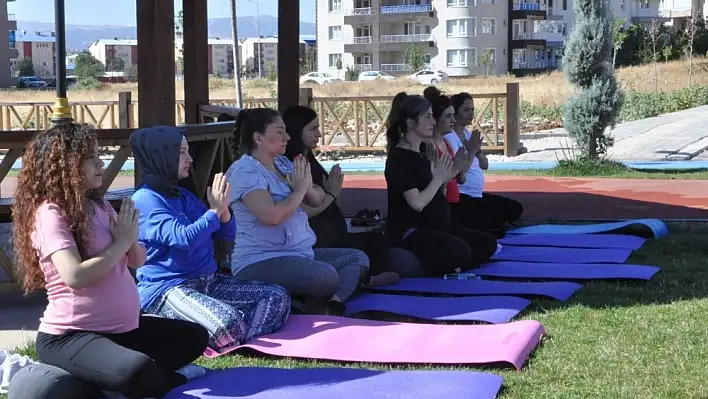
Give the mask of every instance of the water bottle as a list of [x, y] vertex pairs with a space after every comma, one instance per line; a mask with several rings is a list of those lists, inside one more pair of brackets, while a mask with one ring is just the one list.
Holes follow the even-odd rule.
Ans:
[[449, 280], [479, 280], [482, 278], [481, 277], [471, 273], [448, 273], [443, 276], [444, 279]]

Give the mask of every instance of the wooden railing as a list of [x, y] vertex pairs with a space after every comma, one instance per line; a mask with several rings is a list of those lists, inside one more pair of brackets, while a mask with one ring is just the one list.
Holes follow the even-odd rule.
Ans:
[[[321, 149], [325, 151], [339, 150], [348, 151], [382, 151], [385, 147], [385, 126], [392, 96], [360, 97], [322, 97], [312, 98], [312, 89], [303, 88], [300, 97], [307, 100], [301, 102], [313, 108], [319, 115], [322, 134]], [[472, 127], [478, 129], [482, 132], [487, 151], [503, 152], [507, 156], [517, 155], [519, 136], [519, 83], [508, 83], [506, 92], [502, 93], [474, 94], [477, 116]], [[72, 115], [76, 121], [89, 123], [101, 129], [112, 129], [121, 126], [120, 114], [132, 115], [127, 127], [134, 127], [137, 120], [137, 102], [132, 102], [128, 93], [122, 93], [118, 101], [80, 102], [71, 103]], [[49, 127], [53, 103], [0, 103], [0, 130], [40, 130]], [[216, 110], [233, 109], [237, 101], [230, 99], [214, 99], [210, 101], [213, 107], [203, 106], [202, 113], [217, 116]], [[262, 107], [277, 107], [277, 100], [272, 98], [244, 99], [245, 108]], [[184, 120], [184, 103], [179, 100], [176, 104], [176, 124], [182, 124]]]

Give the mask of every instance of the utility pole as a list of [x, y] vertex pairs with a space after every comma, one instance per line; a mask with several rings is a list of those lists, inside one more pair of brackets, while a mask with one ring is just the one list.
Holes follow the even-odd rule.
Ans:
[[72, 123], [72, 116], [67, 97], [66, 66], [66, 50], [65, 27], [65, 5], [64, 0], [55, 0], [54, 3], [56, 40], [55, 40], [56, 98], [51, 119], [54, 124]]
[[258, 73], [259, 79], [262, 79], [262, 66], [263, 60], [261, 42], [260, 20], [259, 15], [259, 2], [255, 0], [246, 0], [256, 5], [256, 25], [257, 33], [258, 39], [257, 37], [258, 59]]
[[234, 80], [236, 92], [236, 104], [237, 108], [243, 108], [243, 98], [241, 84], [241, 64], [240, 60], [239, 47], [237, 21], [236, 0], [230, 0], [231, 7], [232, 33], [233, 45], [234, 75]]

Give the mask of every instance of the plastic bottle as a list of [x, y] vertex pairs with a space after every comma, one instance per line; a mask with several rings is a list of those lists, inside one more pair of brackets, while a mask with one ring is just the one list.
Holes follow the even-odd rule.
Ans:
[[444, 279], [449, 280], [481, 280], [480, 276], [470, 273], [466, 273], [462, 274], [460, 273], [448, 273], [443, 276]]

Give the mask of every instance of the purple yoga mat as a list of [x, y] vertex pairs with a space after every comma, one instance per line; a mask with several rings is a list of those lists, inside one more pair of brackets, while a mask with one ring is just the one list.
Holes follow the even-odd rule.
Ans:
[[366, 293], [357, 296], [346, 303], [347, 313], [349, 315], [367, 311], [379, 311], [428, 320], [468, 321], [480, 321], [495, 324], [507, 322], [517, 315], [531, 303], [528, 299], [510, 296], [456, 297], [433, 297], [375, 294]]
[[371, 290], [394, 292], [404, 292], [469, 296], [500, 295], [544, 296], [564, 302], [583, 286], [572, 282], [515, 282], [472, 280], [446, 280], [438, 278], [404, 278], [398, 284], [378, 287], [370, 287]]
[[469, 272], [482, 276], [489, 276], [511, 278], [540, 279], [569, 279], [573, 280], [588, 279], [628, 279], [649, 280], [660, 271], [659, 267], [640, 265], [612, 264], [531, 263], [523, 262], [494, 262], [473, 270]]
[[296, 369], [261, 368], [234, 368], [212, 373], [203, 378], [191, 381], [171, 391], [164, 399], [240, 399], [244, 398], [263, 399], [375, 399], [379, 398], [398, 399], [420, 398], [431, 399], [450, 399], [455, 398], [478, 399], [495, 399], [502, 385], [503, 378], [494, 374], [466, 371], [382, 371], [347, 368], [318, 368]]
[[632, 249], [620, 249], [616, 248], [600, 249], [540, 247], [504, 246], [500, 253], [494, 255], [490, 260], [495, 261], [541, 262], [556, 263], [625, 263], [632, 253]]
[[498, 240], [498, 243], [507, 246], [555, 247], [558, 248], [577, 248], [600, 249], [613, 248], [637, 250], [643, 246], [647, 239], [630, 235], [612, 234], [524, 234], [522, 235], [507, 235], [505, 238]]

